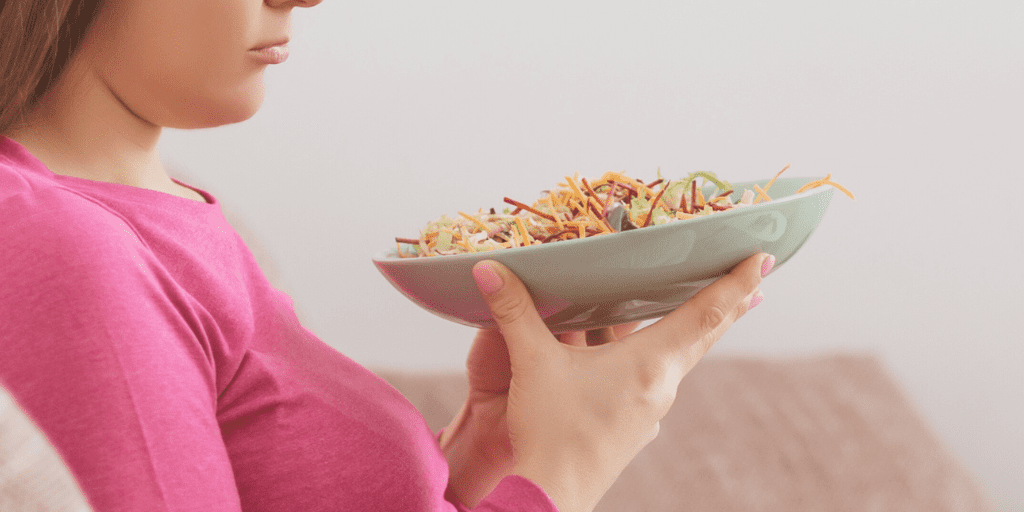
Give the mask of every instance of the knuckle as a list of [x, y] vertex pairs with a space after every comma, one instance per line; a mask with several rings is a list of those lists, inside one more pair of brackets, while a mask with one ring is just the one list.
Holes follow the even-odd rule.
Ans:
[[512, 323], [524, 317], [529, 309], [530, 305], [529, 301], [521, 295], [515, 294], [510, 294], [495, 298], [491, 308], [495, 320], [499, 325]]
[[719, 301], [715, 301], [710, 304], [701, 311], [700, 320], [700, 328], [701, 332], [709, 333], [715, 331], [728, 317], [727, 308]]
[[656, 439], [660, 432], [660, 420], [654, 423], [652, 428], [649, 431], [647, 439], [645, 444], [649, 444], [651, 442]]
[[638, 365], [637, 376], [637, 384], [638, 388], [637, 401], [640, 409], [654, 419], [659, 420], [664, 417], [675, 400], [676, 390], [668, 378], [667, 363], [663, 361], [648, 362]]
[[675, 392], [661, 390], [645, 393], [643, 401], [644, 410], [655, 420], [660, 420], [667, 415], [675, 399]]
[[749, 310], [750, 300], [745, 299], [740, 301], [735, 308], [735, 313], [733, 319], [739, 319]]
[[660, 360], [642, 360], [636, 366], [636, 376], [639, 389], [645, 393], [660, 388], [664, 380], [665, 374], [664, 363]]
[[717, 331], [709, 331], [701, 337], [696, 345], [698, 352], [697, 357], [701, 357], [708, 352], [709, 352], [718, 339], [719, 337]]

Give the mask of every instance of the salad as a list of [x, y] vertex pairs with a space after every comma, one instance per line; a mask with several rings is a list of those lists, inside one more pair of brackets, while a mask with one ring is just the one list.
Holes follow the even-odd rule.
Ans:
[[[604, 235], [695, 218], [771, 200], [768, 191], [779, 176], [788, 169], [788, 164], [771, 179], [763, 189], [755, 183], [753, 190], [745, 189], [739, 201], [732, 203], [733, 187], [710, 172], [695, 172], [680, 180], [663, 180], [659, 169], [657, 179], [648, 183], [611, 170], [592, 182], [580, 177], [578, 173], [560, 182], [555, 190], [545, 190], [537, 201], [530, 205], [505, 197], [504, 201], [515, 209], [506, 208], [499, 214], [493, 207], [486, 212], [482, 209], [472, 215], [460, 211], [455, 219], [444, 215], [430, 222], [421, 231], [418, 239], [396, 238], [397, 256], [402, 258], [442, 256], [529, 246]], [[806, 183], [797, 193], [825, 185], [833, 186], [854, 200], [853, 194], [830, 179], [831, 173], [824, 178]], [[702, 186], [711, 183], [717, 188], [707, 197], [703, 196]]]

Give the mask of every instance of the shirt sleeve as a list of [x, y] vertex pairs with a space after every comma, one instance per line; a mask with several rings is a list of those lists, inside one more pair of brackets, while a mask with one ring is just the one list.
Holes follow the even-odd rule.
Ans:
[[546, 493], [537, 485], [524, 477], [516, 475], [509, 475], [501, 480], [492, 492], [485, 497], [476, 507], [471, 509], [466, 506], [452, 493], [450, 489], [446, 491], [445, 498], [458, 512], [558, 512], [557, 508]]
[[0, 230], [0, 380], [45, 434], [68, 466], [95, 511], [241, 511], [239, 495], [217, 420], [213, 362], [183, 311], [189, 307], [179, 289], [128, 225], [114, 216], [56, 216], [29, 212], [3, 219]]
[[487, 495], [477, 507], [472, 509], [461, 508], [460, 511], [475, 512], [558, 512], [554, 504], [544, 491], [532, 481], [517, 475], [509, 475], [502, 479], [491, 493]]
[[[445, 492], [445, 500], [455, 507], [458, 512], [558, 512], [554, 503], [543, 489], [527, 478], [517, 475], [509, 475], [502, 479], [494, 489], [473, 509], [467, 508], [455, 495], [450, 486]], [[436, 435], [436, 439], [439, 443], [445, 429], [441, 428]]]

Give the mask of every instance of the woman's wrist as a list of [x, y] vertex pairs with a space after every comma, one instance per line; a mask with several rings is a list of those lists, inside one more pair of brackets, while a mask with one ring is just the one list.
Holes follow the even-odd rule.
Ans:
[[449, 425], [442, 430], [439, 441], [442, 451], [449, 465], [449, 488], [462, 504], [473, 507], [495, 488], [499, 481], [510, 473], [512, 466], [511, 448], [508, 441], [503, 412], [499, 413], [487, 407], [467, 401]]
[[528, 479], [543, 490], [554, 503], [560, 512], [591, 512], [604, 492], [591, 488], [596, 484], [592, 469], [580, 458], [569, 460], [559, 456], [563, 454], [560, 450], [552, 450], [536, 457], [525, 457], [521, 460], [517, 460], [510, 473]]

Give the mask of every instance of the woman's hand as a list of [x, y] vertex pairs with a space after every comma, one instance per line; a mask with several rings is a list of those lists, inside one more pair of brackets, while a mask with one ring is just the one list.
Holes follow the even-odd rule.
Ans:
[[[636, 454], [658, 434], [658, 423], [671, 407], [680, 380], [749, 307], [764, 274], [770, 269], [769, 255], [762, 253], [750, 257], [660, 321], [618, 340], [613, 334], [584, 345], [578, 332], [565, 337], [561, 344], [542, 321], [524, 285], [511, 271], [491, 259], [474, 266], [474, 277], [499, 326], [501, 337], [480, 333], [470, 356], [471, 398], [462, 414], [467, 422], [492, 422], [495, 429], [467, 429], [496, 437], [482, 444], [496, 448], [487, 455], [508, 467], [508, 452], [513, 455], [509, 472], [526, 477], [544, 489], [562, 512], [590, 511]], [[474, 411], [473, 403], [487, 404]], [[507, 434], [509, 445], [502, 444]]]
[[[440, 443], [450, 467], [450, 487], [460, 502], [473, 507], [489, 493], [503, 477], [511, 473], [513, 465], [513, 451], [509, 437], [507, 421], [508, 395], [512, 374], [510, 359], [505, 340], [499, 330], [481, 330], [477, 333], [467, 359], [467, 370], [469, 393], [461, 410], [444, 430]], [[615, 340], [634, 331], [641, 321], [590, 331], [575, 331], [560, 335], [560, 342], [578, 346], [595, 345], [610, 340]]]

